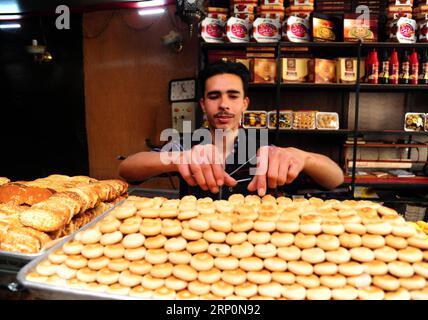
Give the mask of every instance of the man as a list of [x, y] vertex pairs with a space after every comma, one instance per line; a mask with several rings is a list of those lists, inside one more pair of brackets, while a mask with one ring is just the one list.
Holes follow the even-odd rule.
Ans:
[[[119, 168], [119, 174], [125, 179], [134, 181], [141, 180], [163, 173], [178, 172], [190, 187], [190, 192], [200, 197], [207, 196], [215, 197], [220, 192], [225, 199], [229, 193], [257, 192], [260, 196], [265, 195], [268, 188], [274, 189], [292, 183], [300, 173], [304, 173], [321, 186], [328, 189], [332, 189], [343, 183], [343, 172], [334, 161], [323, 155], [308, 152], [295, 148], [285, 148], [263, 145], [253, 138], [248, 138], [244, 141], [239, 133], [242, 113], [247, 110], [250, 102], [247, 95], [249, 78], [249, 73], [246, 67], [240, 63], [226, 62], [221, 61], [210, 65], [199, 74], [199, 85], [203, 96], [200, 100], [200, 104], [208, 119], [212, 142], [195, 145], [187, 150], [171, 152], [172, 148], [168, 148], [163, 152], [141, 152], [131, 156], [122, 162]], [[239, 153], [244, 142], [248, 145], [246, 161], [238, 164]], [[257, 150], [257, 154], [252, 154], [249, 149]], [[251, 167], [255, 169], [255, 175], [251, 175]], [[251, 144], [256, 144], [257, 148], [251, 148]], [[247, 183], [237, 183], [242, 180]], [[173, 159], [168, 162], [164, 159]]]

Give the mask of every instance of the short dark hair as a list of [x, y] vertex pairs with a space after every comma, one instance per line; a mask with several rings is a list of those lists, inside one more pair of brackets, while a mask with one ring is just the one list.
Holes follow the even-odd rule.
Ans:
[[199, 74], [198, 81], [199, 93], [200, 97], [204, 96], [205, 89], [205, 85], [208, 78], [212, 77], [219, 74], [233, 74], [239, 76], [242, 81], [244, 93], [244, 97], [247, 97], [248, 91], [248, 86], [250, 79], [250, 73], [246, 66], [240, 62], [236, 62], [220, 60], [206, 66]]

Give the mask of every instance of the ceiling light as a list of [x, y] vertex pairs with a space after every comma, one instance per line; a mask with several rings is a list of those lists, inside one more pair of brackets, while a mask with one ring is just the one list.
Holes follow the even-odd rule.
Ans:
[[139, 15], [144, 16], [144, 15], [148, 15], [161, 14], [165, 12], [165, 9], [163, 8], [159, 8], [155, 9], [150, 9], [140, 10], [138, 11]]
[[0, 24], [0, 29], [17, 29], [21, 28], [21, 25], [17, 23], [11, 23], [9, 24]]
[[151, 1], [146, 1], [138, 2], [138, 7], [143, 8], [159, 6], [161, 6], [165, 5], [165, 0], [153, 0]]
[[22, 16], [20, 15], [0, 15], [0, 20], [17, 20], [22, 18]]

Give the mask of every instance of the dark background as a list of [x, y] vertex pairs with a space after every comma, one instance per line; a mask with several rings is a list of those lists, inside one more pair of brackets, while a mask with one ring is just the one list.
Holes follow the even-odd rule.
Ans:
[[[19, 21], [22, 29], [0, 30], [0, 176], [5, 176], [13, 180], [29, 180], [55, 173], [61, 173], [69, 175], [88, 174], [88, 156], [85, 123], [84, 92], [82, 41], [82, 16], [76, 14], [71, 16], [71, 30], [57, 30], [55, 26], [55, 16], [34, 16]], [[26, 51], [26, 46], [30, 45], [32, 39], [37, 39], [39, 43], [45, 45], [54, 58], [53, 62], [47, 63], [33, 62], [33, 56]]]

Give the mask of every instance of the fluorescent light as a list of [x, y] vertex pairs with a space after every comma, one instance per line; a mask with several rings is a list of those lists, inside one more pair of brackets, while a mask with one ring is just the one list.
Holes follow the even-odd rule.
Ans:
[[1, 0], [0, 9], [0, 13], [3, 14], [12, 14], [19, 13], [20, 11], [19, 6], [16, 1], [17, 0]]
[[23, 17], [20, 15], [0, 15], [0, 20], [15, 20], [20, 19]]
[[137, 5], [142, 8], [150, 7], [161, 6], [165, 5], [165, 0], [154, 0], [150, 1], [146, 1], [138, 2], [138, 4]]
[[16, 29], [21, 28], [21, 25], [17, 23], [12, 24], [12, 23], [10, 24], [0, 24], [0, 29]]
[[155, 9], [150, 9], [140, 10], [138, 11], [139, 15], [143, 15], [141, 16], [148, 15], [161, 14], [165, 12], [165, 9], [163, 8], [159, 8]]

